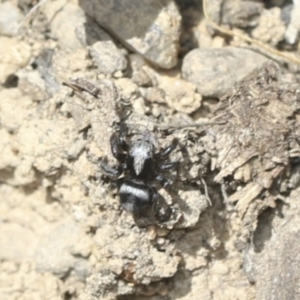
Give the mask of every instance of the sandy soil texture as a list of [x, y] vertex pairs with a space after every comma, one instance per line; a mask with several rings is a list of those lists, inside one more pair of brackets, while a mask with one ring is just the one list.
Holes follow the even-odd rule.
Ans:
[[[201, 0], [108, 0], [44, 0], [39, 9], [32, 11], [38, 0], [9, 0], [0, 2], [0, 300], [76, 300], [130, 300], [203, 300], [300, 299], [300, 249], [298, 241], [300, 234], [299, 202], [300, 110], [299, 66], [268, 53], [238, 37], [221, 34], [204, 18]], [[179, 162], [178, 170], [164, 170], [163, 177], [171, 184], [164, 186], [153, 178], [145, 180], [147, 186], [155, 186], [159, 196], [145, 213], [137, 215], [124, 210], [120, 204], [118, 188], [101, 168], [104, 162], [113, 168], [121, 166], [111, 151], [110, 137], [120, 130], [120, 124], [126, 124], [128, 131], [126, 137], [130, 149], [135, 142], [149, 138], [157, 154], [177, 140], [176, 148], [162, 162]], [[281, 0], [258, 1], [226, 0], [207, 1], [207, 11], [214, 22], [239, 34], [246, 35], [286, 53], [297, 56], [299, 52], [299, 3]], [[127, 168], [121, 176], [132, 180], [132, 171]]]

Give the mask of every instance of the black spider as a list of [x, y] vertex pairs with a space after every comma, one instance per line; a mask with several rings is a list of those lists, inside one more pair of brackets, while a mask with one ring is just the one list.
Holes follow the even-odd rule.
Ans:
[[178, 162], [164, 162], [168, 156], [177, 146], [177, 140], [173, 140], [172, 144], [159, 152], [156, 152], [156, 141], [153, 134], [146, 129], [138, 132], [129, 139], [127, 126], [123, 123], [120, 127], [118, 132], [113, 133], [110, 139], [112, 153], [119, 163], [118, 168], [113, 168], [102, 161], [101, 166], [107, 176], [117, 183], [118, 190], [121, 204], [124, 209], [132, 213], [136, 222], [140, 226], [145, 226], [157, 221], [163, 222], [169, 219], [171, 210], [166, 204], [164, 198], [158, 193], [156, 188], [157, 184], [164, 187], [171, 185], [173, 183], [163, 175], [168, 170], [176, 169], [178, 166]]

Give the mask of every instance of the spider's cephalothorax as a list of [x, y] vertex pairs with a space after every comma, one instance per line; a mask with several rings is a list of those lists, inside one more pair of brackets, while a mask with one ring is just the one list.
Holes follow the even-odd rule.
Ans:
[[174, 169], [178, 166], [178, 162], [165, 162], [169, 154], [176, 148], [177, 140], [174, 140], [171, 145], [159, 152], [156, 152], [157, 143], [153, 134], [146, 129], [135, 134], [129, 138], [128, 133], [128, 129], [126, 125], [122, 124], [117, 132], [112, 135], [110, 140], [112, 153], [117, 159], [119, 163], [118, 168], [112, 168], [104, 163], [100, 164], [106, 175], [117, 183], [121, 204], [124, 209], [133, 213], [135, 220], [142, 218], [156, 219], [156, 221], [161, 222], [166, 221], [170, 215], [170, 209], [164, 205], [165, 201], [157, 191], [156, 187], [157, 183], [161, 186], [165, 187], [172, 182], [164, 176], [165, 171]]

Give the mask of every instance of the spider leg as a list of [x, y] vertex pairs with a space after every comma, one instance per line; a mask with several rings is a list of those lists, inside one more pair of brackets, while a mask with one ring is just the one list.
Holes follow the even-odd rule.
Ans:
[[159, 153], [155, 154], [155, 158], [160, 160], [164, 159], [169, 155], [170, 155], [171, 152], [177, 147], [178, 143], [178, 139], [174, 139], [172, 142], [172, 144], [165, 148], [161, 151]]
[[158, 170], [162, 171], [171, 170], [177, 169], [179, 165], [179, 162], [169, 162], [171, 163], [160, 164], [157, 166]]
[[114, 168], [110, 166], [110, 165], [103, 161], [100, 164], [101, 169], [103, 170], [105, 175], [109, 177], [109, 178], [113, 180], [117, 178], [117, 177], [121, 175], [122, 171], [123, 171], [121, 167], [117, 168]]
[[170, 186], [172, 185], [173, 181], [171, 181], [171, 180], [164, 177], [163, 175], [159, 174], [154, 178], [161, 184], [161, 186], [165, 188], [165, 187]]
[[179, 162], [169, 162], [171, 163], [159, 164], [157, 166], [157, 171], [155, 179], [164, 187], [165, 187], [169, 186], [173, 184], [173, 181], [164, 177], [160, 172], [163, 172], [169, 170], [176, 170], [176, 176], [178, 176], [178, 172]]
[[125, 123], [121, 123], [120, 127], [119, 136], [119, 144], [124, 151], [128, 151], [129, 150], [129, 146], [126, 141], [126, 137], [128, 133], [128, 129]]
[[114, 157], [120, 161], [125, 161], [127, 158], [127, 154], [126, 152], [128, 151], [129, 147], [126, 141], [127, 129], [126, 125], [124, 124], [122, 124], [120, 128], [120, 129], [119, 133], [113, 133], [110, 139], [111, 151]]

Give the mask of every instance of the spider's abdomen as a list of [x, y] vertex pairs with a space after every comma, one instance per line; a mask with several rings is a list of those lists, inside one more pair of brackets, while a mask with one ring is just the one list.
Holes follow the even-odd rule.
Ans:
[[153, 187], [145, 184], [142, 180], [136, 180], [130, 179], [132, 180], [125, 180], [120, 187], [119, 192], [122, 207], [126, 210], [132, 212], [141, 211], [146, 208], [150, 208], [153, 204], [153, 195], [155, 191]]

